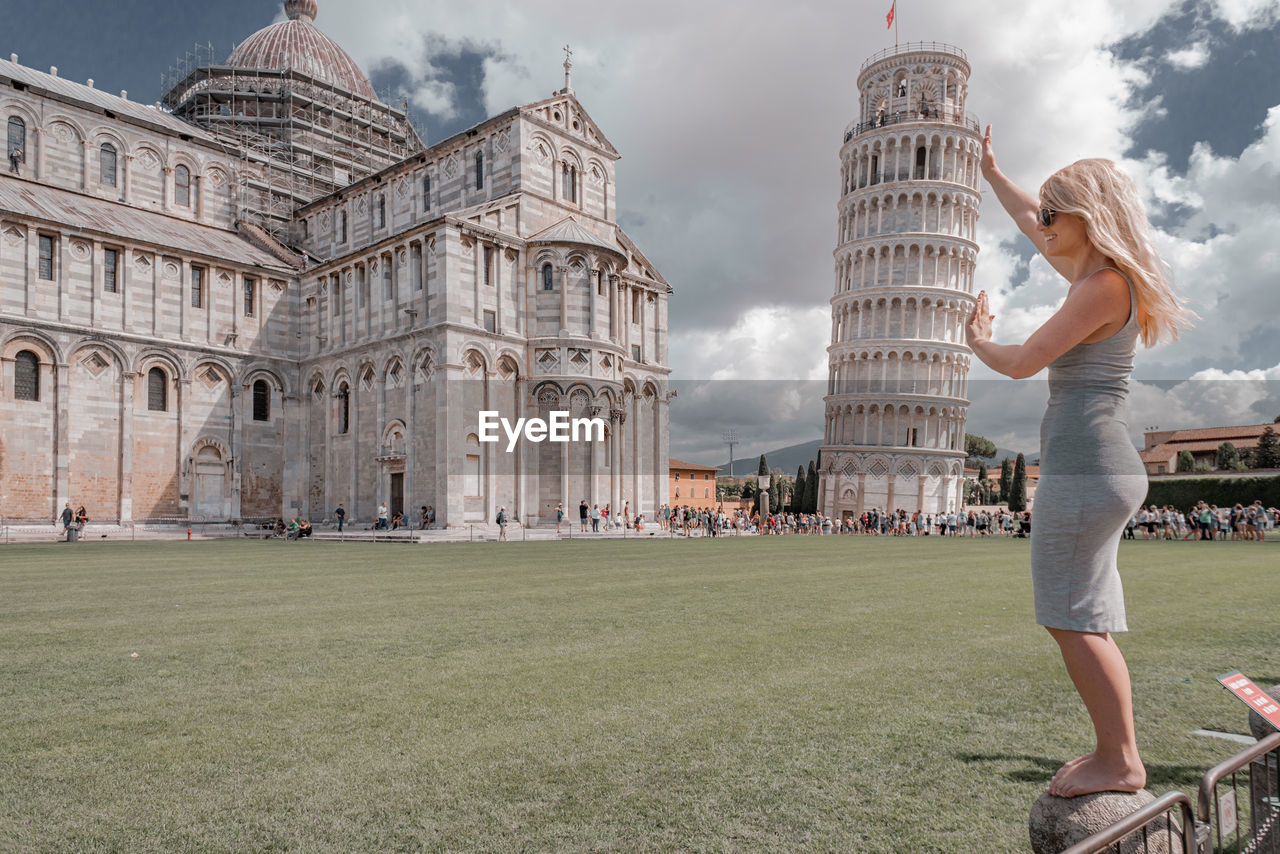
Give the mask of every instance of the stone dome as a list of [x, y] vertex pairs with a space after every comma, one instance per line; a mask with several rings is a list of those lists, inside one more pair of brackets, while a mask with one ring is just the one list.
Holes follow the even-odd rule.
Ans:
[[338, 44], [314, 27], [317, 10], [317, 0], [285, 0], [284, 7], [288, 20], [270, 25], [249, 36], [234, 49], [226, 64], [234, 68], [250, 70], [265, 69], [278, 70], [291, 69], [372, 100], [377, 97], [368, 79], [355, 62]]

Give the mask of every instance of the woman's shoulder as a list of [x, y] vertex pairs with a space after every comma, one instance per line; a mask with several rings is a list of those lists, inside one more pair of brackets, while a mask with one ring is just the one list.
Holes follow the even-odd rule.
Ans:
[[1087, 274], [1072, 284], [1072, 291], [1078, 290], [1082, 296], [1087, 296], [1092, 299], [1112, 297], [1122, 297], [1127, 300], [1131, 291], [1128, 278], [1118, 269], [1113, 267], [1103, 267]]

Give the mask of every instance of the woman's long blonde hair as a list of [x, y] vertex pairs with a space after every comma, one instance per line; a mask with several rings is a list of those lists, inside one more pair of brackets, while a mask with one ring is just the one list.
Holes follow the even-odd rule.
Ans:
[[1137, 317], [1144, 345], [1151, 347], [1164, 337], [1176, 340], [1181, 329], [1189, 327], [1196, 315], [1185, 307], [1172, 287], [1170, 267], [1158, 256], [1153, 244], [1152, 230], [1134, 182], [1108, 159], [1092, 158], [1077, 161], [1050, 176], [1039, 189], [1042, 202], [1054, 211], [1080, 216], [1085, 221], [1087, 238], [1098, 250], [1112, 259], [1129, 280], [1135, 290]]

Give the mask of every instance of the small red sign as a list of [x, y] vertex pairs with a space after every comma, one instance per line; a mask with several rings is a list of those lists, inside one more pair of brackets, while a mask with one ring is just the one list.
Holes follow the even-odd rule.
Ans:
[[1250, 707], [1250, 709], [1257, 713], [1280, 730], [1280, 699], [1273, 698], [1237, 670], [1219, 677], [1218, 681]]

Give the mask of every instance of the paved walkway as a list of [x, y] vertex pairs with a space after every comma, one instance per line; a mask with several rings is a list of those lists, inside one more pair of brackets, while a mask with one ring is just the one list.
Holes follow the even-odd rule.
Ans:
[[[198, 524], [188, 528], [179, 524], [138, 524], [127, 526], [90, 523], [80, 536], [84, 543], [108, 541], [166, 541], [253, 538], [273, 539], [269, 531], [253, 526]], [[341, 535], [332, 527], [315, 527], [311, 540], [333, 542], [369, 542], [411, 544], [426, 544], [444, 542], [490, 542], [498, 540], [498, 526], [491, 524], [470, 524], [443, 529], [378, 531], [348, 526]], [[564, 524], [559, 535], [552, 526], [528, 528], [513, 524], [508, 526], [508, 540], [512, 542], [529, 541], [637, 539], [652, 540], [673, 538], [672, 534], [652, 525], [639, 532], [627, 529], [612, 529], [606, 532], [583, 532]], [[0, 525], [0, 544], [64, 542], [66, 538], [60, 525]]]

